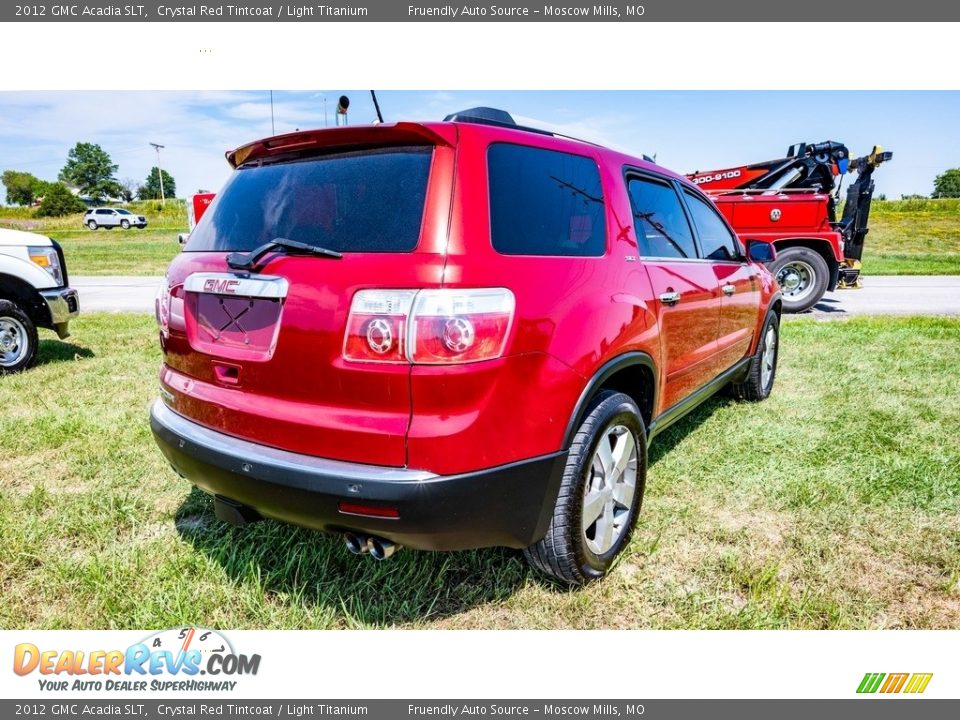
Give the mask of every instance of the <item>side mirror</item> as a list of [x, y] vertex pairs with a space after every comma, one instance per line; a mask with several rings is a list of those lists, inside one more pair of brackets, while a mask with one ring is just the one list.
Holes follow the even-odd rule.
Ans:
[[750, 261], [764, 264], [772, 262], [776, 259], [776, 251], [773, 244], [758, 240], [747, 240], [747, 256]]
[[178, 235], [178, 240], [179, 244], [183, 245], [186, 244], [186, 243], [189, 238], [189, 233], [181, 233], [179, 234]]

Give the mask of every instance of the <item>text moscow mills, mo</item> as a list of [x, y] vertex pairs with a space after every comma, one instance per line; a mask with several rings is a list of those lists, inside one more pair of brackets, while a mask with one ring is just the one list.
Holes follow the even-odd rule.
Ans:
[[447, 19], [455, 19], [459, 17], [523, 17], [539, 19], [563, 18], [578, 18], [601, 17], [611, 19], [626, 17], [639, 17], [645, 14], [644, 5], [595, 5], [565, 6], [545, 5], [539, 8], [505, 5], [464, 5], [426, 6], [408, 5], [407, 15], [411, 18], [424, 17], [439, 17]]

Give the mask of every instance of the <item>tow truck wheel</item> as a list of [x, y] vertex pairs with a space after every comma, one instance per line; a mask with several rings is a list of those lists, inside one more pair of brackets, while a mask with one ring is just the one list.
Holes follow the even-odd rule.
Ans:
[[783, 299], [783, 311], [793, 313], [802, 312], [814, 306], [823, 296], [826, 291], [829, 272], [826, 262], [820, 254], [813, 250], [803, 247], [793, 247], [778, 251], [776, 260], [770, 265], [770, 269], [779, 283]]
[[35, 358], [38, 345], [38, 337], [35, 325], [23, 310], [14, 303], [6, 300], [0, 300], [0, 375], [15, 373], [25, 369], [32, 364]]

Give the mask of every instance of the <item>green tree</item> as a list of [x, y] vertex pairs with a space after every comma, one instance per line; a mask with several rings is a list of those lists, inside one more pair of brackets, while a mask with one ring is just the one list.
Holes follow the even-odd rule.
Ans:
[[66, 164], [59, 174], [60, 181], [78, 189], [81, 193], [87, 195], [98, 202], [109, 196], [119, 196], [122, 189], [114, 175], [119, 167], [112, 163], [110, 156], [99, 145], [90, 143], [78, 143], [69, 152]]
[[138, 197], [142, 200], [147, 200], [160, 199], [161, 195], [160, 180], [162, 171], [163, 191], [163, 195], [166, 199], [175, 197], [176, 189], [174, 178], [165, 170], [161, 171], [157, 166], [154, 166], [149, 173], [144, 184], [138, 190]]
[[11, 170], [7, 170], [0, 177], [6, 190], [6, 196], [9, 203], [25, 206], [30, 206], [41, 193], [43, 182], [30, 173]]
[[126, 202], [132, 201], [136, 196], [139, 189], [139, 185], [134, 179], [127, 177], [120, 181], [122, 199]]
[[944, 197], [953, 198], [960, 197], [960, 168], [947, 169], [944, 173], [937, 176], [934, 181], [934, 197]]
[[56, 185], [61, 183], [54, 181], [54, 182], [38, 179], [35, 185], [35, 189], [34, 193], [35, 197], [35, 202], [41, 202], [49, 191]]
[[57, 217], [73, 213], [83, 212], [86, 208], [85, 204], [75, 196], [64, 183], [50, 183], [43, 199], [36, 213], [37, 217]]

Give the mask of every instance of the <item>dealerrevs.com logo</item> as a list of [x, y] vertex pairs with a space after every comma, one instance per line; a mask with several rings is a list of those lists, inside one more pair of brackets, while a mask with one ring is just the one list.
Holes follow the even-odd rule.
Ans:
[[39, 689], [47, 691], [233, 691], [238, 683], [237, 677], [257, 675], [261, 660], [260, 654], [247, 655], [235, 652], [229, 640], [219, 632], [197, 627], [181, 627], [159, 632], [122, 650], [105, 650], [45, 649], [31, 643], [22, 643], [15, 646], [13, 669], [18, 676], [38, 675]]

